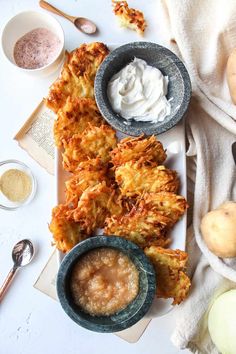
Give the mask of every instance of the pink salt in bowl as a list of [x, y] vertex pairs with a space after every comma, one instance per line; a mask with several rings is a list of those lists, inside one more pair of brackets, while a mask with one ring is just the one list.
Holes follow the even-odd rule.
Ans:
[[[42, 12], [30, 11], [25, 11], [16, 15], [8, 21], [3, 30], [1, 39], [3, 52], [8, 61], [16, 68], [27, 73], [39, 75], [48, 75], [57, 70], [61, 64], [64, 57], [64, 33], [62, 28], [58, 21], [52, 16]], [[17, 62], [16, 51], [14, 56], [16, 42], [26, 35], [26, 41], [33, 37], [33, 42], [28, 44], [34, 44], [33, 53], [29, 51], [32, 49], [28, 46], [27, 50], [29, 50], [27, 59], [31, 67], [21, 67]], [[43, 45], [47, 47], [47, 43], [53, 43], [47, 60], [44, 62], [46, 56], [43, 55], [45, 51]], [[39, 66], [32, 68], [32, 58], [34, 54], [39, 56], [38, 60]], [[25, 54], [25, 48], [23, 51], [21, 46], [22, 53], [19, 52], [20, 48], [18, 46], [18, 61], [21, 54]], [[38, 49], [36, 43], [40, 43]], [[55, 41], [56, 37], [57, 41]]]

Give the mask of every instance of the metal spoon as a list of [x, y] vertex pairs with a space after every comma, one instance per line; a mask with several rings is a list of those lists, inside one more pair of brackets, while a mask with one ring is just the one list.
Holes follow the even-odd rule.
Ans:
[[95, 24], [90, 20], [86, 18], [81, 17], [77, 17], [71, 16], [67, 14], [56, 8], [50, 4], [43, 0], [40, 0], [39, 3], [40, 6], [45, 9], [49, 11], [65, 18], [72, 22], [75, 26], [78, 29], [82, 32], [88, 34], [92, 34], [96, 32], [97, 28]]
[[2, 300], [4, 295], [14, 276], [18, 268], [28, 264], [32, 260], [34, 253], [34, 249], [33, 245], [31, 241], [27, 239], [23, 239], [25, 240], [20, 241], [13, 247], [12, 254], [12, 258], [14, 263], [13, 267], [10, 271], [1, 288], [0, 289], [0, 303]]

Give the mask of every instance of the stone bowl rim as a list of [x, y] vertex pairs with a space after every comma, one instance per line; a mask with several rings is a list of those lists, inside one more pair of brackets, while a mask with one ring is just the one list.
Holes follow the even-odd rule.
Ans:
[[[111, 333], [120, 331], [130, 327], [139, 321], [148, 311], [154, 299], [156, 291], [156, 276], [155, 271], [151, 263], [140, 247], [130, 241], [118, 236], [94, 236], [83, 241], [76, 245], [63, 259], [58, 272], [56, 285], [58, 298], [63, 309], [71, 319], [81, 326], [94, 332]], [[71, 300], [66, 291], [66, 284], [69, 278], [68, 274], [69, 274], [75, 262], [83, 255], [89, 251], [96, 248], [100, 248], [101, 247], [115, 248], [123, 252], [131, 258], [126, 249], [134, 251], [133, 258], [138, 257], [138, 261], [140, 262], [140, 267], [145, 271], [147, 280], [147, 285], [146, 289], [140, 289], [139, 294], [144, 291], [146, 292], [145, 299], [138, 311], [134, 306], [135, 311], [126, 320], [121, 323], [106, 324], [102, 325], [92, 321], [97, 316], [89, 316], [91, 320], [86, 320], [82, 315], [75, 311]], [[107, 318], [111, 318], [118, 315], [105, 316]], [[132, 303], [136, 301], [136, 298]], [[98, 316], [98, 317], [102, 318], [102, 316]]]
[[[118, 47], [112, 51], [110, 53], [104, 60], [100, 66], [96, 74], [94, 88], [95, 99], [101, 113], [104, 118], [114, 129], [131, 136], [137, 136], [143, 133], [146, 135], [154, 135], [163, 133], [175, 126], [186, 114], [190, 102], [192, 90], [190, 78], [187, 69], [183, 63], [172, 51], [165, 47], [155, 43], [142, 41], [140, 42], [131, 42]], [[140, 129], [131, 125], [124, 124], [124, 119], [111, 109], [110, 104], [107, 104], [108, 100], [104, 99], [104, 96], [108, 97], [106, 93], [102, 91], [104, 75], [108, 67], [113, 65], [114, 60], [118, 57], [134, 49], [136, 50], [141, 49], [148, 49], [161, 53], [169, 58], [181, 76], [184, 88], [181, 104], [171, 119], [165, 123], [165, 121], [152, 124], [144, 122], [140, 124]]]

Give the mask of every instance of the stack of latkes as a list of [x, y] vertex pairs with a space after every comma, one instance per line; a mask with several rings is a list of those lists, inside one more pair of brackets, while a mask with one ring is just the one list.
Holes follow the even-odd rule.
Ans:
[[97, 69], [109, 51], [103, 43], [96, 43], [85, 44], [68, 54], [61, 75], [51, 87], [46, 102], [47, 106], [53, 110], [57, 115], [54, 126], [54, 133], [55, 143], [62, 153], [64, 169], [72, 174], [66, 182], [66, 202], [55, 207], [52, 212], [52, 218], [49, 228], [53, 235], [54, 244], [61, 252], [67, 252], [75, 245], [85, 239], [94, 235], [98, 229], [104, 228], [103, 233], [108, 236], [113, 235], [120, 236], [132, 241], [141, 247], [153, 263], [157, 274], [157, 296], [166, 298], [170, 297], [174, 299], [173, 303], [179, 303], [187, 296], [190, 285], [190, 281], [185, 272], [187, 255], [184, 251], [165, 249], [171, 242], [168, 236], [168, 232], [184, 213], [187, 207], [187, 203], [184, 197], [177, 195], [179, 181], [176, 171], [170, 170], [163, 165], [166, 158], [166, 154], [161, 143], [154, 136], [148, 137], [126, 138], [117, 143], [116, 133], [103, 119], [96, 105], [94, 98], [94, 80]]

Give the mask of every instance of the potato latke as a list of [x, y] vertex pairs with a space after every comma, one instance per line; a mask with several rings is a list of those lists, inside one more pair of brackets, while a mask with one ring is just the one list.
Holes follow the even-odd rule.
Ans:
[[73, 99], [69, 96], [66, 101], [65, 105], [57, 111], [57, 118], [54, 123], [54, 139], [55, 143], [58, 148], [62, 148], [64, 145], [64, 143], [68, 143], [69, 139], [73, 137], [74, 134], [81, 135], [84, 130], [90, 126], [96, 126], [98, 127], [105, 123], [97, 107], [95, 100], [90, 98], [75, 98]]
[[162, 165], [158, 166], [154, 163], [141, 163], [138, 161], [130, 161], [116, 168], [115, 173], [115, 178], [120, 188], [122, 195], [131, 196], [139, 195], [145, 192], [153, 193], [157, 193], [162, 191], [166, 191], [176, 193], [179, 187], [179, 180], [176, 171], [165, 168], [166, 167]]
[[157, 296], [163, 298], [173, 298], [173, 304], [178, 304], [184, 300], [187, 297], [191, 283], [189, 278], [185, 272], [188, 256], [186, 252], [179, 250], [164, 249], [160, 247], [150, 246], [144, 250], [145, 254], [149, 257], [154, 266], [157, 276]]
[[142, 12], [133, 8], [129, 8], [128, 3], [125, 1], [113, 1], [114, 5], [114, 9], [113, 10], [115, 14], [118, 18], [121, 26], [129, 28], [136, 31], [140, 34], [143, 35], [144, 32], [147, 25]]
[[94, 81], [97, 69], [109, 52], [108, 48], [104, 43], [97, 42], [87, 44], [83, 44], [78, 48], [74, 50], [70, 53], [66, 52], [66, 59], [62, 69], [60, 77], [51, 85], [48, 95], [45, 101], [48, 108], [52, 109], [56, 114], [59, 109], [63, 107], [66, 102], [67, 97], [78, 98], [86, 97], [89, 98], [94, 98]]
[[107, 125], [103, 125], [99, 127], [92, 126], [88, 127], [81, 135], [77, 134], [73, 135], [71, 139], [63, 145], [65, 150], [63, 154], [63, 165], [64, 169], [70, 172], [75, 172], [80, 162], [85, 161], [89, 159], [100, 158], [103, 164], [109, 162], [110, 158], [109, 152], [116, 146], [117, 140], [115, 131], [111, 127]]
[[162, 165], [166, 158], [166, 153], [161, 142], [157, 140], [155, 136], [153, 136], [146, 138], [142, 135], [134, 138], [132, 137], [124, 138], [118, 143], [116, 148], [111, 152], [111, 156], [112, 162], [115, 166], [119, 166], [127, 162], [132, 161], [137, 161], [137, 160], [145, 162], [149, 161], [155, 162]]

